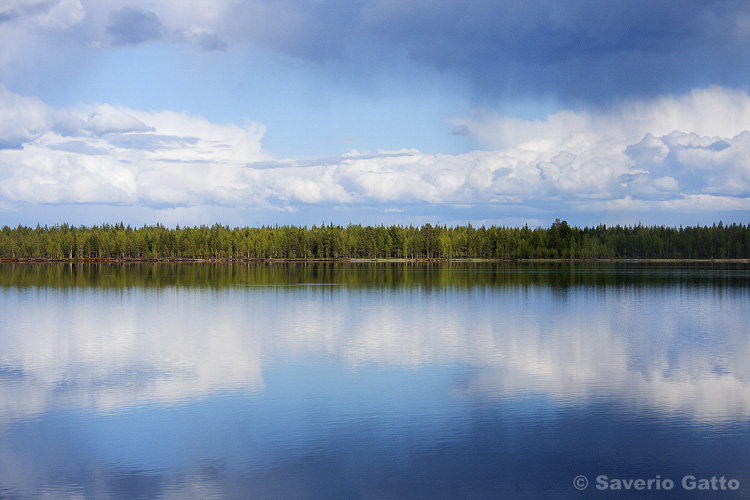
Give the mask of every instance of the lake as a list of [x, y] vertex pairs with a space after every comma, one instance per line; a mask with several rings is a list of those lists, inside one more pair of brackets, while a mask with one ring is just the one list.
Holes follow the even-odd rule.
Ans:
[[203, 499], [543, 499], [687, 498], [748, 499], [750, 493], [750, 266], [737, 264], [290, 263], [280, 264], [0, 264], [0, 498]]

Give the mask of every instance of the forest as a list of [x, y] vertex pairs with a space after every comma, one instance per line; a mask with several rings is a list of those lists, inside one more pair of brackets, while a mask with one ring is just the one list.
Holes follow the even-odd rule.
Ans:
[[210, 226], [168, 228], [160, 224], [135, 228], [120, 223], [77, 227], [68, 225], [1, 227], [0, 232], [0, 260], [268, 260], [425, 259], [429, 260], [470, 259], [516, 260], [527, 259], [750, 259], [750, 225], [741, 224], [683, 227], [602, 225], [580, 228], [558, 220], [549, 227], [486, 227], [433, 225], [428, 223], [421, 226], [314, 225], [301, 227], [295, 226], [231, 227], [218, 224]]

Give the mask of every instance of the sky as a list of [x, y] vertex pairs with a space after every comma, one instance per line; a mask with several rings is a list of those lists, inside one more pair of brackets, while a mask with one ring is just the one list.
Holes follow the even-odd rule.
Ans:
[[750, 5], [745, 1], [641, 0], [607, 3], [590, 0], [440, 0], [97, 0], [3, 0], [0, 4], [0, 226], [104, 223], [255, 226], [273, 224], [414, 224], [547, 226], [558, 217], [578, 226], [605, 224], [687, 225], [750, 221]]

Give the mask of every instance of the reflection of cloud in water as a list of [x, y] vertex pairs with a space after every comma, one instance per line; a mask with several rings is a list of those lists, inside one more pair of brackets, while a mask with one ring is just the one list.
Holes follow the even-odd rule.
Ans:
[[214, 302], [209, 310], [203, 308], [201, 295], [167, 291], [155, 294], [134, 290], [119, 294], [83, 292], [5, 291], [4, 318], [0, 324], [2, 350], [0, 356], [0, 414], [10, 416], [40, 413], [53, 406], [92, 407], [98, 410], [113, 410], [140, 403], [157, 402], [170, 403], [181, 399], [198, 397], [217, 390], [241, 390], [253, 393], [263, 390], [259, 350], [253, 338], [242, 334], [234, 323], [230, 323], [220, 302]]
[[562, 294], [549, 288], [444, 290], [440, 291], [295, 287], [220, 291], [176, 289], [111, 291], [93, 290], [3, 290], [0, 348], [0, 415], [11, 418], [42, 412], [54, 406], [89, 407], [107, 412], [149, 402], [166, 404], [219, 391], [263, 391], [262, 363], [320, 355], [344, 359], [352, 366], [371, 363], [419, 368], [426, 365], [460, 364], [470, 368], [468, 378], [457, 382], [457, 392], [476, 398], [512, 398], [541, 393], [556, 404], [573, 406], [606, 397], [637, 409], [642, 406], [711, 423], [750, 415], [750, 343], [744, 334], [748, 327], [747, 294], [741, 291], [715, 296], [708, 292], [625, 289], [571, 289]]
[[[559, 341], [539, 342], [539, 338], [531, 333], [528, 337], [508, 339], [505, 349], [497, 344], [487, 347], [484, 357], [486, 361], [470, 380], [461, 385], [460, 390], [471, 397], [490, 398], [505, 398], [529, 394], [545, 394], [558, 405], [578, 405], [596, 398], [614, 399], [636, 410], [643, 405], [668, 414], [682, 414], [698, 421], [715, 422], [750, 416], [750, 384], [728, 366], [729, 373], [717, 373], [708, 369], [696, 370], [690, 363], [700, 363], [707, 352], [697, 352], [683, 359], [684, 365], [673, 366], [669, 369], [662, 365], [669, 353], [661, 353], [662, 357], [650, 360], [652, 365], [639, 370], [633, 369], [626, 340], [608, 330], [592, 332], [583, 329], [558, 332], [569, 343]], [[745, 346], [744, 364], [750, 360]]]
[[337, 299], [310, 303], [291, 315], [281, 331], [291, 333], [281, 351], [296, 352], [300, 341], [308, 345], [318, 338], [317, 348], [341, 356], [353, 365], [371, 362], [412, 367], [440, 363], [463, 363], [474, 368], [470, 377], [459, 384], [459, 391], [470, 396], [486, 398], [509, 398], [532, 394], [544, 394], [559, 405], [579, 405], [596, 398], [615, 399], [635, 409], [644, 405], [665, 413], [684, 415], [699, 421], [718, 421], [750, 416], [750, 341], [744, 334], [748, 326], [748, 314], [738, 308], [748, 297], [728, 294], [719, 297], [699, 291], [673, 294], [651, 289], [632, 294], [632, 290], [600, 292], [595, 295], [571, 294], [554, 299], [550, 291], [537, 291], [522, 296], [497, 292], [440, 292], [421, 296], [419, 292], [400, 292], [396, 296], [376, 293], [365, 294], [352, 304], [357, 311], [344, 323]]

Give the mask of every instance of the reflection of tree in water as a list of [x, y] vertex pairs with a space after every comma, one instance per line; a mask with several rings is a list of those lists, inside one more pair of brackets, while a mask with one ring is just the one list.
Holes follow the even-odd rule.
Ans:
[[149, 263], [90, 263], [0, 263], [0, 286], [25, 287], [91, 287], [114, 288], [145, 287], [180, 287], [219, 288], [237, 286], [277, 286], [340, 285], [350, 287], [410, 288], [481, 287], [549, 286], [560, 289], [582, 286], [602, 287], [635, 286], [672, 286], [723, 289], [727, 287], [746, 287], [750, 279], [750, 265], [723, 263], [590, 263], [538, 262], [531, 263], [491, 262], [318, 262]]

